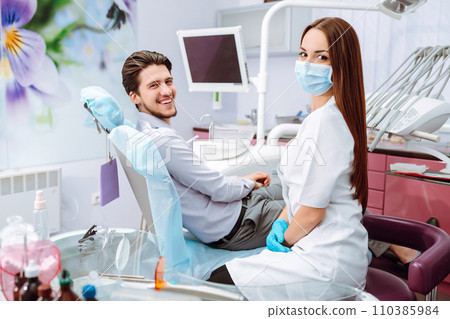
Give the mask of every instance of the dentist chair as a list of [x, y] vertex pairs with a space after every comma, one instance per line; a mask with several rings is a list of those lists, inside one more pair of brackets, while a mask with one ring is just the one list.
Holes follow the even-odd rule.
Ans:
[[233, 251], [212, 248], [200, 242], [190, 233], [184, 231], [182, 224], [182, 214], [180, 200], [177, 192], [154, 140], [156, 133], [150, 131], [145, 133], [135, 130], [131, 124], [127, 124], [123, 117], [123, 113], [117, 103], [108, 92], [98, 87], [88, 87], [83, 89], [81, 93], [85, 108], [91, 115], [98, 130], [106, 132], [115, 149], [140, 208], [143, 216], [148, 226], [143, 228], [155, 234], [160, 255], [166, 257], [166, 265], [177, 272], [202, 280], [209, 278], [211, 272], [231, 259], [248, 256], [260, 252], [264, 247], [249, 250]]
[[394, 265], [383, 262], [374, 257], [368, 269], [367, 281], [365, 290], [382, 301], [412, 301], [417, 299], [415, 293], [424, 294], [427, 301], [434, 301], [437, 297], [437, 287], [446, 277], [450, 272], [450, 236], [441, 229], [425, 223], [393, 217], [376, 215], [364, 215], [364, 224], [369, 234], [369, 238], [412, 248], [422, 253], [410, 263], [406, 282], [400, 278], [401, 274]]

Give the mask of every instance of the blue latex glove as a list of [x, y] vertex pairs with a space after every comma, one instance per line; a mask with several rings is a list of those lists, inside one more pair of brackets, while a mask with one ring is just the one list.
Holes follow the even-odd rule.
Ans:
[[289, 225], [288, 224], [284, 219], [277, 219], [273, 224], [270, 232], [266, 239], [266, 244], [268, 249], [275, 252], [282, 252], [286, 253], [291, 251], [292, 250], [280, 244], [284, 241], [284, 234]]

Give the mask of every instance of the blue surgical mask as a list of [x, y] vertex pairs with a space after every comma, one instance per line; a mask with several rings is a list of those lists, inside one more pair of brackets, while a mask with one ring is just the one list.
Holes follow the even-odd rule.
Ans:
[[295, 73], [301, 88], [306, 92], [315, 95], [321, 95], [328, 91], [332, 86], [333, 84], [331, 80], [332, 70], [331, 66], [327, 65], [305, 62], [297, 60], [295, 63]]

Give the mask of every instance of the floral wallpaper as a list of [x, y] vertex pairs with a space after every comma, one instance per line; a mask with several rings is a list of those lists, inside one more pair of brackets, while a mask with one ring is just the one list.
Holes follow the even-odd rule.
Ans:
[[[89, 134], [95, 133], [83, 130], [82, 123], [85, 115], [79, 97], [79, 89], [89, 85], [97, 85], [113, 91], [122, 92], [120, 69], [125, 58], [134, 51], [136, 46], [135, 25], [135, 14], [136, 0], [1, 0], [0, 111], [0, 168], [46, 164], [50, 162], [67, 161], [103, 156], [103, 149], [100, 144], [90, 145]], [[40, 148], [36, 148], [36, 143], [40, 143]]]

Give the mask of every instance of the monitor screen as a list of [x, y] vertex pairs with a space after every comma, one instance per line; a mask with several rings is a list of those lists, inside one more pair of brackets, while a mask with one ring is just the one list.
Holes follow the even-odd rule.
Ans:
[[222, 28], [178, 31], [178, 35], [190, 91], [214, 91], [221, 92], [244, 91], [248, 91], [248, 78], [240, 31], [240, 27], [231, 27], [227, 28]]

